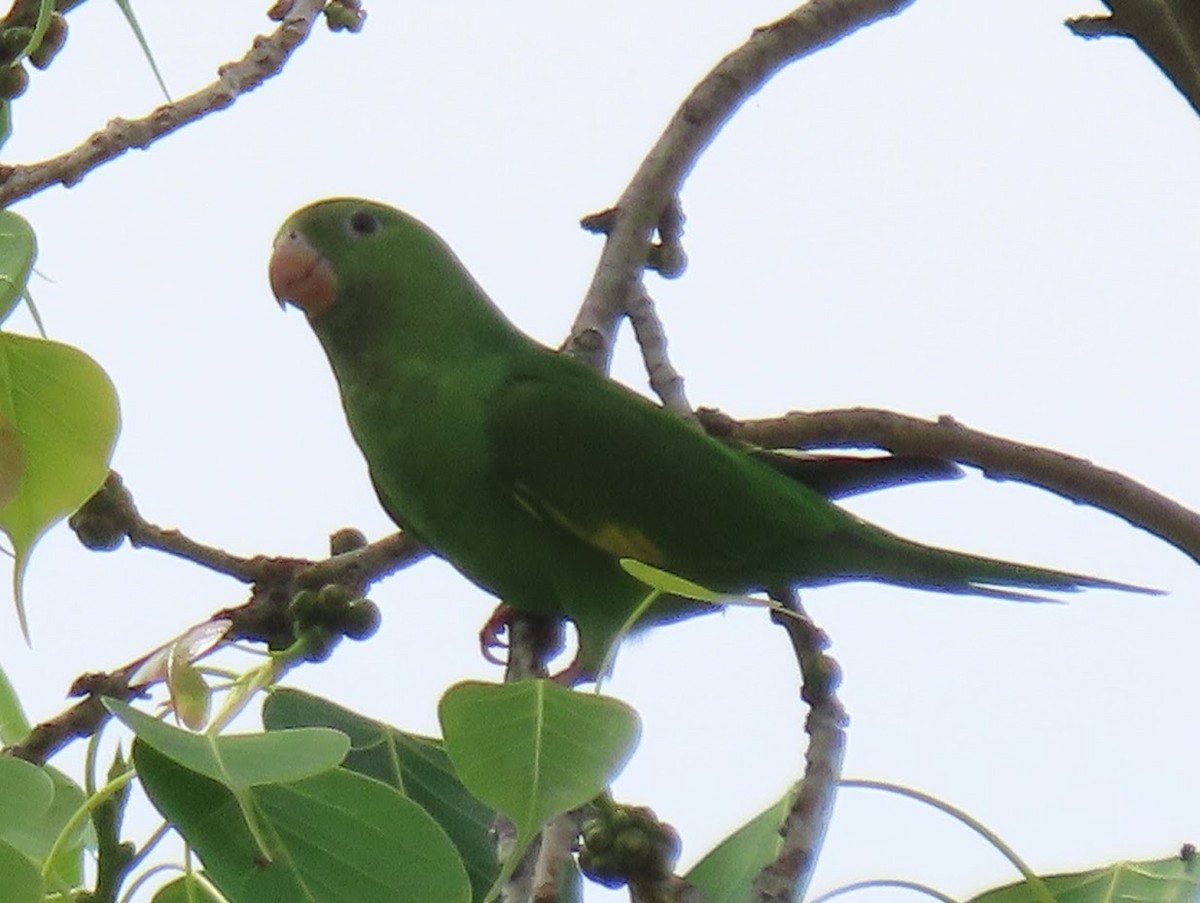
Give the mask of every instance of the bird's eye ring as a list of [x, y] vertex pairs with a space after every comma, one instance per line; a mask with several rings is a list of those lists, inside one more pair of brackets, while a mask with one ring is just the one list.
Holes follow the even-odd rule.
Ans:
[[349, 220], [349, 225], [352, 232], [356, 235], [364, 237], [369, 236], [378, 231], [380, 225], [378, 219], [372, 214], [365, 210], [357, 210], [351, 216]]

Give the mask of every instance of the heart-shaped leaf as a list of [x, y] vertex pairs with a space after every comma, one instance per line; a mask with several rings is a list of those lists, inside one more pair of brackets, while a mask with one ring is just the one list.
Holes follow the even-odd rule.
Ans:
[[603, 791], [620, 770], [635, 746], [641, 726], [635, 711], [615, 699], [574, 692], [547, 680], [529, 680], [507, 685], [467, 682], [454, 686], [441, 698], [439, 713], [447, 752], [462, 782], [477, 797], [512, 820], [519, 837], [499, 880], [506, 878], [531, 840], [546, 822], [589, 801]]
[[105, 372], [88, 355], [66, 344], [0, 332], [0, 528], [11, 540], [15, 557], [13, 583], [21, 629], [29, 639], [21, 589], [29, 554], [40, 536], [58, 520], [77, 509], [98, 489], [105, 479], [119, 426], [119, 415], [115, 391]]

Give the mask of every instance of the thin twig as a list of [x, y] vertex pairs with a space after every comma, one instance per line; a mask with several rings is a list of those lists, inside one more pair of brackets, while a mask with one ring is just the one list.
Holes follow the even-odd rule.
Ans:
[[753, 899], [759, 903], [785, 903], [804, 898], [832, 812], [844, 752], [847, 717], [835, 693], [841, 675], [836, 662], [824, 653], [829, 641], [825, 634], [808, 619], [795, 593], [789, 590], [775, 595], [787, 612], [775, 615], [774, 620], [788, 632], [802, 675], [802, 698], [810, 706], [804, 727], [810, 739], [805, 755], [806, 767], [795, 798], [781, 828], [781, 848], [775, 859], [762, 870], [755, 880]]
[[807, 54], [828, 45], [881, 18], [899, 13], [913, 0], [812, 0], [776, 22], [756, 30], [747, 42], [727, 56], [690, 92], [604, 222], [607, 238], [595, 276], [574, 323], [566, 347], [573, 354], [600, 370], [608, 370], [617, 324], [638, 296], [653, 232], [678, 195], [680, 187], [709, 143], [733, 113], [780, 69]]
[[344, 554], [335, 554], [322, 561], [263, 555], [245, 558], [197, 541], [176, 529], [164, 528], [148, 521], [142, 516], [118, 473], [111, 470], [102, 487], [68, 521], [84, 545], [96, 550], [111, 551], [119, 547], [122, 538], [128, 538], [135, 548], [149, 548], [179, 557], [247, 584], [265, 583], [277, 579], [282, 570], [301, 572], [311, 586], [339, 582], [366, 586], [402, 567], [408, 566], [428, 554], [428, 549], [408, 534], [399, 533], [388, 536]]
[[652, 300], [646, 293], [640, 293], [635, 301], [630, 305], [629, 316], [642, 356], [651, 387], [667, 409], [672, 410], [692, 422], [697, 423], [695, 415], [685, 393], [683, 379], [670, 362], [667, 350], [667, 338]]
[[264, 557], [244, 558], [197, 542], [176, 529], [165, 529], [139, 518], [130, 524], [126, 533], [133, 547], [153, 549], [185, 559], [219, 573], [227, 575], [247, 584], [255, 582], [262, 573]]
[[219, 67], [217, 80], [204, 88], [173, 103], [160, 106], [145, 117], [132, 121], [116, 118], [74, 148], [54, 158], [30, 164], [0, 167], [0, 207], [5, 207], [55, 185], [73, 186], [93, 169], [133, 148], [143, 149], [164, 136], [212, 112], [230, 106], [237, 97], [252, 90], [280, 71], [293, 51], [308, 35], [316, 18], [325, 4], [324, 0], [296, 0], [271, 36], [256, 36], [251, 48], [242, 59]]
[[39, 765], [44, 764], [59, 750], [72, 740], [88, 738], [96, 732], [109, 716], [101, 701], [104, 696], [126, 700], [134, 695], [128, 688], [128, 679], [140, 664], [140, 660], [107, 675], [86, 675], [76, 679], [73, 686], [80, 686], [90, 677], [96, 677], [96, 683], [88, 687], [85, 698], [56, 716], [33, 727], [27, 737], [19, 743], [0, 749], [0, 754], [14, 756]]
[[360, 584], [365, 588], [381, 579], [416, 563], [431, 554], [429, 549], [409, 534], [399, 532], [384, 537], [356, 550], [315, 562], [306, 561], [298, 579], [309, 585], [323, 585], [333, 583]]
[[991, 480], [1016, 480], [1045, 489], [1072, 501], [1105, 510], [1160, 538], [1200, 563], [1200, 515], [1130, 478], [1079, 457], [973, 430], [944, 415], [932, 421], [878, 409], [855, 408], [814, 412], [793, 411], [781, 417], [739, 422], [717, 411], [701, 409], [697, 413], [706, 429], [714, 435], [728, 436], [768, 447], [821, 448], [882, 448], [901, 455], [930, 456], [977, 467]]
[[[81, 537], [110, 541], [96, 546], [113, 549], [125, 535], [136, 545], [166, 552], [253, 585], [249, 600], [238, 606], [222, 610], [184, 632], [186, 636], [218, 621], [231, 625], [212, 650], [243, 640], [263, 641], [277, 649], [295, 639], [287, 607], [299, 588], [319, 588], [333, 583], [348, 587], [361, 594], [380, 579], [427, 556], [429, 550], [407, 534], [398, 533], [323, 560], [260, 556], [243, 559], [193, 540], [176, 530], [164, 530], [143, 519], [115, 471], [100, 490], [71, 520]], [[144, 663], [160, 650], [155, 650], [108, 673], [84, 674], [74, 681], [68, 695], [86, 698], [34, 728], [23, 741], [0, 751], [42, 764], [71, 740], [90, 736], [109, 718], [100, 701], [102, 695], [125, 700], [141, 694], [159, 679], [137, 686], [129, 685]]]

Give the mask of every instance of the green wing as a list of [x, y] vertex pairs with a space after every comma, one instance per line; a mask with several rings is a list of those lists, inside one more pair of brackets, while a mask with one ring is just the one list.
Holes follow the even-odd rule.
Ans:
[[819, 548], [848, 518], [814, 492], [706, 436], [672, 414], [570, 360], [546, 353], [518, 363], [489, 406], [486, 433], [489, 456], [496, 473], [531, 512], [614, 557], [632, 557], [721, 589], [746, 588], [777, 569], [777, 562], [794, 557], [797, 543]]

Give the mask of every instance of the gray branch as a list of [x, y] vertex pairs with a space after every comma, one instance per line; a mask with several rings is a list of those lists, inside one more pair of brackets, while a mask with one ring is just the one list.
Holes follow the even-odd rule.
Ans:
[[667, 212], [673, 210], [680, 187], [706, 148], [729, 118], [779, 70], [799, 58], [828, 45], [881, 18], [897, 14], [913, 0], [811, 0], [778, 21], [755, 30], [748, 41], [727, 56], [690, 92], [614, 207], [604, 218], [605, 244], [593, 281], [571, 330], [566, 349], [599, 370], [608, 371], [618, 321], [641, 294], [641, 281], [654, 231]]
[[684, 380], [671, 363], [667, 351], [667, 339], [653, 302], [647, 294], [641, 292], [630, 306], [629, 316], [642, 356], [651, 387], [666, 408], [695, 423], [696, 419], [684, 390]]
[[932, 421], [879, 409], [853, 408], [814, 412], [793, 411], [781, 417], [739, 422], [713, 410], [699, 410], [698, 415], [709, 434], [732, 437], [767, 447], [820, 448], [881, 448], [900, 455], [916, 455], [955, 461], [980, 469], [991, 480], [1015, 480], [1042, 488], [1072, 501], [1105, 510], [1173, 545], [1200, 563], [1200, 515], [1133, 479], [1079, 457], [973, 430], [946, 415]]
[[177, 101], [159, 107], [143, 118], [132, 120], [115, 118], [76, 147], [56, 157], [35, 163], [0, 167], [0, 207], [5, 207], [54, 185], [73, 186], [92, 170], [134, 148], [144, 149], [159, 139], [213, 112], [230, 106], [237, 97], [252, 90], [280, 71], [295, 48], [306, 39], [325, 0], [293, 0], [278, 27], [271, 35], [255, 37], [251, 48], [242, 59], [219, 67], [217, 80], [204, 88]]
[[847, 717], [836, 694], [841, 672], [834, 660], [824, 653], [829, 641], [825, 634], [808, 619], [794, 590], [774, 594], [786, 611], [774, 615], [774, 620], [788, 632], [802, 676], [802, 699], [810, 706], [804, 727], [810, 738], [805, 755], [805, 770], [791, 807], [780, 829], [781, 845], [776, 858], [763, 869], [755, 880], [752, 899], [759, 903], [787, 903], [804, 898], [830, 820], [842, 765]]

